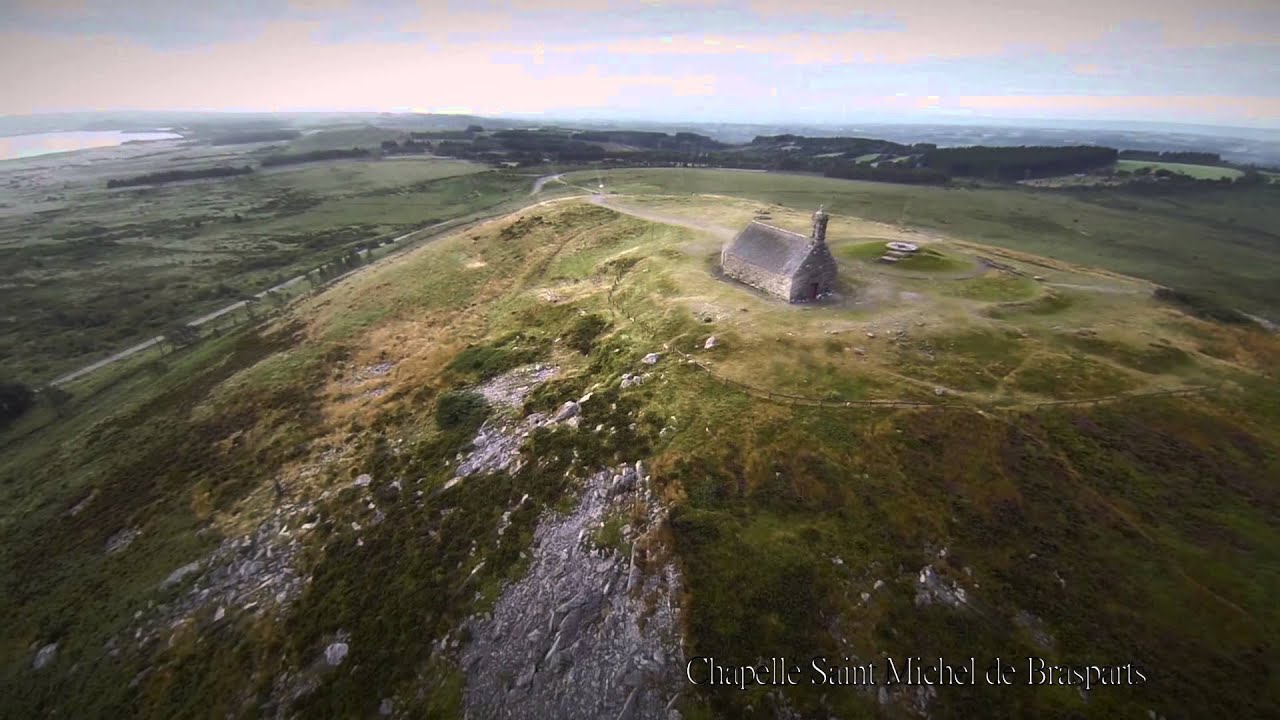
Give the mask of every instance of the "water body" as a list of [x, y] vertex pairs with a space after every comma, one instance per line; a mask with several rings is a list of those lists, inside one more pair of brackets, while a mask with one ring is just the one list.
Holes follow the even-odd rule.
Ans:
[[118, 146], [126, 142], [175, 139], [180, 139], [181, 135], [165, 132], [78, 131], [70, 132], [39, 133], [4, 137], [0, 137], [0, 160], [31, 157], [53, 153], [67, 152], [92, 148], [111, 147]]

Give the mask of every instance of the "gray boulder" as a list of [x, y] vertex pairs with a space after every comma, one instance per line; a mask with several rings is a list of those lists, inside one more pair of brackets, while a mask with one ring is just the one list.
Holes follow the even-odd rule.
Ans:
[[45, 667], [55, 658], [57, 649], [57, 643], [50, 643], [40, 648], [35, 657], [32, 664], [33, 669], [39, 670]]
[[577, 402], [570, 400], [563, 404], [552, 418], [552, 422], [561, 422], [577, 416], [581, 411], [581, 405]]
[[348, 644], [343, 642], [335, 642], [326, 647], [325, 654], [325, 661], [330, 666], [335, 667], [341, 664], [345, 659], [349, 650]]
[[198, 571], [201, 565], [200, 561], [194, 561], [174, 570], [162, 583], [162, 587], [168, 587], [180, 582], [186, 577]]

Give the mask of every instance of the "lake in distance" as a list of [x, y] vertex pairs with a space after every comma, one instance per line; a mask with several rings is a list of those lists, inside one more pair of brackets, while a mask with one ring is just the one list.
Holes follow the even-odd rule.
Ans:
[[24, 158], [54, 153], [67, 152], [86, 149], [117, 146], [130, 141], [138, 141], [180, 139], [180, 135], [166, 132], [78, 131], [68, 132], [38, 133], [0, 137], [0, 160]]

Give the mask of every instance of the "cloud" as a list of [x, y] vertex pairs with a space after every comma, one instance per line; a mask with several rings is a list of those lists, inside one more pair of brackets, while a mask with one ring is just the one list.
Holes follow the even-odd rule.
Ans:
[[[617, 112], [701, 113], [726, 120], [799, 119], [848, 120], [871, 107], [912, 112], [970, 112], [970, 106], [1006, 113], [1047, 112], [1189, 114], [1280, 120], [1268, 98], [1280, 92], [1280, 6], [1253, 0], [1134, 0], [1112, 6], [1093, 0], [1064, 4], [1057, 0], [976, 0], [967, 4], [922, 0], [875, 4], [864, 1], [766, 0], [733, 5], [701, 0], [507, 0], [503, 2], [422, 0], [237, 0], [187, 6], [174, 0], [22, 0], [0, 8], [0, 63], [28, 70], [5, 77], [0, 112], [87, 108], [364, 109], [468, 107], [478, 112], [595, 109]], [[1111, 98], [1127, 95], [1145, 99], [1128, 104], [1071, 98]], [[1157, 97], [1204, 98], [1155, 103]]]
[[490, 51], [482, 47], [429, 50], [418, 46], [355, 43], [317, 44], [309, 39], [316, 27], [314, 23], [279, 23], [266, 27], [258, 36], [196, 50], [166, 51], [114, 37], [38, 39], [11, 33], [0, 35], [0, 43], [16, 49], [43, 73], [11, 76], [2, 111], [13, 113], [43, 112], [81, 108], [325, 110], [337, 106], [353, 109], [468, 107], [485, 112], [536, 112], [551, 107], [606, 106], [645, 96], [695, 97], [715, 95], [716, 79], [708, 74], [611, 74], [591, 65], [574, 72], [535, 72], [521, 64], [494, 62]]
[[1135, 95], [1108, 96], [1086, 95], [1055, 96], [1051, 95], [1033, 96], [1008, 95], [1004, 96], [962, 96], [954, 99], [954, 107], [981, 112], [1009, 112], [1046, 116], [1064, 116], [1070, 114], [1101, 117], [1191, 117], [1216, 120], [1243, 119], [1254, 121], [1280, 119], [1280, 98], [1263, 96], [1169, 96]]

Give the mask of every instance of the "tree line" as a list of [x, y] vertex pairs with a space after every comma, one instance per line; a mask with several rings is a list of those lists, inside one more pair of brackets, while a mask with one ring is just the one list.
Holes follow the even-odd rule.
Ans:
[[730, 146], [704, 135], [688, 132], [678, 132], [673, 135], [652, 131], [610, 130], [612, 131], [588, 131], [573, 133], [571, 139], [586, 142], [615, 143], [648, 150], [707, 151], [723, 149]]
[[951, 148], [935, 148], [924, 153], [920, 162], [922, 166], [954, 176], [982, 178], [1007, 181], [1058, 176], [1089, 171], [1113, 165], [1120, 155], [1116, 149], [1096, 146], [1027, 146], [1005, 147], [971, 146]]
[[[251, 174], [255, 171], [250, 165], [239, 167], [220, 166], [197, 169], [177, 169], [145, 174], [124, 178], [115, 178], [107, 180], [107, 187], [112, 188], [162, 184], [188, 180], [233, 177]], [[340, 159], [368, 157], [372, 154], [368, 149], [355, 147], [348, 149], [330, 149], [291, 154], [274, 155], [263, 158], [260, 162], [260, 167], [270, 167]], [[407, 146], [398, 146], [398, 152], [410, 152], [414, 145]]]
[[111, 188], [158, 184], [198, 179], [231, 177], [250, 174], [254, 171], [251, 166], [246, 165], [241, 167], [218, 166], [209, 168], [185, 170], [177, 169], [145, 174], [127, 178], [116, 178], [108, 180], [107, 187]]
[[381, 141], [380, 148], [383, 155], [409, 154], [426, 154], [432, 150], [432, 144], [428, 141], [420, 141], [416, 140], [411, 137], [398, 142], [394, 140]]
[[942, 185], [950, 182], [951, 176], [937, 169], [887, 163], [873, 167], [867, 164], [846, 162], [830, 166], [823, 176], [835, 178], [910, 184]]
[[260, 162], [261, 167], [268, 167], [312, 162], [329, 160], [367, 157], [371, 154], [368, 149], [357, 147], [347, 149], [332, 149], [318, 150], [300, 153], [274, 155], [263, 158]]
[[1119, 154], [1119, 159], [1137, 160], [1155, 162], [1167, 162], [1218, 166], [1225, 165], [1220, 155], [1216, 153], [1187, 151], [1169, 151], [1121, 150]]

